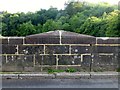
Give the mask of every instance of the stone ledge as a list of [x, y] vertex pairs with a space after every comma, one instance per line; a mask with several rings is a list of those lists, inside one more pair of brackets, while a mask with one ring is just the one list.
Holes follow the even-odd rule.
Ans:
[[82, 79], [80, 78], [84, 79], [95, 78], [101, 78], [99, 79], [105, 78], [103, 79], [108, 78], [118, 78], [118, 74], [119, 76], [118, 72], [83, 72], [69, 73], [64, 72], [62, 73], [55, 73], [51, 74], [43, 73], [35, 73], [31, 74], [33, 73], [29, 74], [0, 74], [1, 78], [11, 79], [15, 78], [16, 79], [28, 79], [32, 78], [47, 79]]

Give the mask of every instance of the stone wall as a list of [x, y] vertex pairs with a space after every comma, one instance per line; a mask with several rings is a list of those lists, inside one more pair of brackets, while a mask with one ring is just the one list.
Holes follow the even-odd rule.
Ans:
[[2, 71], [34, 71], [32, 72], [46, 71], [51, 68], [52, 69], [61, 69], [74, 68], [79, 71], [87, 71], [85, 72], [92, 71], [96, 71], [94, 72], [101, 71], [115, 71], [118, 67], [119, 53], [118, 53], [120, 50], [119, 48], [120, 44], [120, 38], [105, 38], [101, 37], [91, 38], [76, 38], [72, 37], [70, 38], [62, 36], [61, 40], [60, 42], [60, 38], [57, 36], [55, 37], [49, 37], [39, 38], [33, 37], [35, 38], [25, 37], [4, 37], [0, 38], [1, 48], [0, 56], [2, 61]]

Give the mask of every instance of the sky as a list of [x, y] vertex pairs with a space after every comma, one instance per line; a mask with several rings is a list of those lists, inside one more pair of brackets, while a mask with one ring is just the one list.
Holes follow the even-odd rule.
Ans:
[[[22, 12], [26, 12], [24, 13], [31, 11], [29, 12], [34, 12], [39, 10], [42, 9], [48, 9], [52, 6], [57, 8], [60, 9], [64, 9], [64, 3], [68, 1], [79, 1], [77, 0], [0, 0], [0, 11], [6, 11], [11, 13]], [[81, 1], [86, 1], [94, 3], [103, 2], [101, 1], [107, 2], [111, 4], [118, 4], [118, 3], [120, 0], [78, 0]]]

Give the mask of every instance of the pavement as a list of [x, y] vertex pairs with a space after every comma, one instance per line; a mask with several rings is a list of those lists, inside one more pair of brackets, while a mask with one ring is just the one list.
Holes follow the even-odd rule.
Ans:
[[0, 74], [0, 76], [4, 79], [28, 79], [32, 78], [30, 79], [34, 78], [47, 79], [79, 79], [77, 78], [81, 79], [79, 78], [83, 79], [92, 78], [97, 78], [101, 79], [104, 78], [102, 79], [109, 78], [118, 78], [118, 74], [119, 76], [118, 72], [82, 72], [68, 73], [64, 72], [60, 73], [55, 73], [49, 74], [46, 72], [30, 72], [32, 73], [17, 74]]

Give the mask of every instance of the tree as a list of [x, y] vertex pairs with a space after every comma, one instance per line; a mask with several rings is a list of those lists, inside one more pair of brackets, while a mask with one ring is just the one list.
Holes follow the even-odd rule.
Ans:
[[43, 26], [41, 24], [37, 24], [39, 25], [35, 26], [36, 32], [34, 33], [42, 33]]
[[116, 37], [120, 36], [119, 30], [118, 26], [119, 28], [119, 24], [118, 15], [120, 12], [117, 10], [112, 12], [107, 16], [107, 20], [106, 18], [107, 22], [107, 27], [106, 36], [112, 37], [110, 36], [116, 36]]
[[36, 13], [31, 12], [25, 13], [21, 12], [19, 13], [15, 13], [1, 12], [0, 14], [0, 18], [2, 18], [2, 23], [0, 27], [1, 29], [2, 27], [2, 35], [5, 36], [24, 36], [32, 34], [40, 33], [58, 29], [63, 29], [67, 31], [77, 32], [77, 33], [93, 35], [94, 36], [116, 36], [120, 36], [119, 30], [120, 26], [120, 20], [118, 20], [119, 15], [118, 15], [119, 13], [117, 5], [110, 5], [107, 3], [92, 4], [92, 3], [76, 1], [71, 1], [67, 3], [64, 10], [58, 10], [57, 8], [51, 7], [48, 10], [44, 9], [34, 12]]
[[53, 30], [62, 29], [62, 22], [58, 21], [56, 22], [50, 19], [50, 20], [47, 21], [43, 26], [43, 31], [42, 32], [52, 31]]
[[17, 32], [17, 36], [24, 36], [34, 34], [36, 31], [34, 26], [31, 22], [30, 20], [29, 22], [28, 22], [21, 24]]
[[81, 33], [86, 34], [87, 34], [95, 36], [99, 36], [100, 22], [102, 21], [98, 18], [93, 16], [91, 17], [89, 17], [81, 27], [81, 29], [80, 27]]

